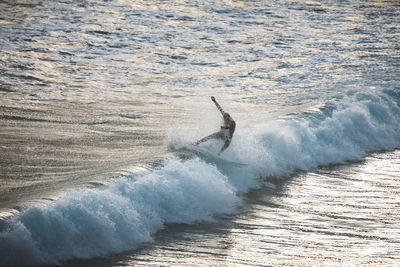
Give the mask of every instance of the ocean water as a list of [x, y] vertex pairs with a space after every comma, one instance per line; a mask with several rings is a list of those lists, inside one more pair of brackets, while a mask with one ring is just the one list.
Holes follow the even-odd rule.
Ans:
[[[60, 265], [65, 266], [207, 265], [296, 266], [395, 266], [400, 262], [400, 69], [400, 5], [398, 1], [184, 1], [66, 1], [46, 1], [0, 1], [0, 266]], [[236, 122], [236, 131], [230, 147], [222, 154], [225, 158], [245, 165], [219, 161], [187, 149], [188, 144], [217, 130], [222, 118], [209, 97], [213, 95]], [[217, 152], [222, 144], [216, 140], [201, 145]]]

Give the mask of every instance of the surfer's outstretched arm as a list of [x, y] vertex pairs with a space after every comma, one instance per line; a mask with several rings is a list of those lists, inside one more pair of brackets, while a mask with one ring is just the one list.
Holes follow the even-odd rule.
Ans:
[[216, 100], [214, 96], [211, 96], [211, 99], [215, 104], [223, 116], [225, 113], [219, 104]]

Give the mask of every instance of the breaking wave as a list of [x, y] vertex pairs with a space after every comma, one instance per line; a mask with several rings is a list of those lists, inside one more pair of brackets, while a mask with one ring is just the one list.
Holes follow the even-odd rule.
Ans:
[[[177, 157], [172, 158], [146, 173], [129, 175], [118, 179], [105, 186], [72, 192], [50, 203], [30, 207], [4, 222], [4, 226], [0, 235], [0, 264], [6, 266], [57, 263], [62, 260], [73, 258], [90, 258], [131, 249], [153, 241], [152, 235], [169, 223], [187, 223], [210, 222], [221, 214], [232, 214], [240, 203], [240, 195], [248, 190], [263, 185], [265, 177], [285, 177], [297, 169], [306, 170], [322, 165], [341, 163], [351, 160], [361, 159], [370, 151], [394, 149], [400, 147], [400, 94], [394, 90], [383, 93], [370, 92], [356, 93], [347, 96], [338, 103], [328, 103], [317, 112], [298, 114], [284, 120], [270, 121], [255, 131], [238, 130], [230, 148], [226, 152], [226, 157], [248, 163], [248, 166], [235, 166], [213, 163], [195, 156], [186, 159]], [[175, 149], [184, 143], [180, 137], [170, 139], [169, 146]]]

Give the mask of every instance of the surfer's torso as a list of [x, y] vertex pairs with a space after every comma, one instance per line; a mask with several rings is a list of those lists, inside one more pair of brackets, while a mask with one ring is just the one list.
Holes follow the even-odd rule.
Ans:
[[233, 135], [235, 130], [236, 124], [234, 120], [230, 118], [226, 119], [224, 117], [224, 125], [220, 128], [224, 128], [221, 130], [224, 134], [226, 139], [232, 139]]

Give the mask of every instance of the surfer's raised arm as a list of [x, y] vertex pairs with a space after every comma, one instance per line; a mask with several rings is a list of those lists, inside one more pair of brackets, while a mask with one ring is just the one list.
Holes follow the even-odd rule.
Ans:
[[215, 104], [223, 116], [225, 113], [219, 104], [216, 100], [214, 96], [211, 96], [211, 99]]

